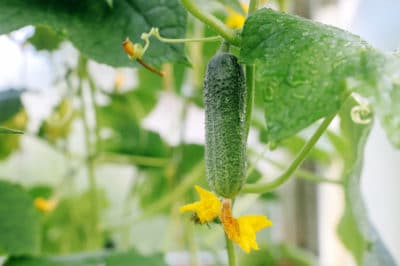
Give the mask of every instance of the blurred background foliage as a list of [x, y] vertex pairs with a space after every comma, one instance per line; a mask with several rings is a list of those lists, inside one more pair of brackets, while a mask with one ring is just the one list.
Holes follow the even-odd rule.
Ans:
[[[205, 187], [202, 103], [202, 85], [206, 64], [219, 47], [219, 42], [171, 45], [154, 41], [144, 59], [167, 74], [163, 79], [127, 59], [119, 43], [128, 35], [135, 41], [153, 25], [157, 25], [164, 37], [204, 37], [216, 35], [211, 29], [186, 14], [178, 1], [139, 0], [89, 1], [28, 1], [5, 0], [0, 3], [0, 31], [13, 41], [18, 28], [31, 25], [22, 38], [14, 41], [22, 51], [36, 52], [49, 59], [52, 81], [47, 88], [6, 88], [0, 91], [0, 128], [23, 130], [24, 134], [0, 134], [0, 141], [0, 255], [8, 256], [6, 266], [23, 265], [51, 266], [56, 265], [80, 266], [99, 265], [222, 265], [226, 264], [222, 229], [215, 224], [199, 226], [190, 216], [179, 214], [178, 206], [198, 199], [192, 187], [196, 184]], [[373, 252], [364, 246], [372, 245], [367, 236], [371, 229], [358, 221], [360, 208], [351, 203], [360, 201], [358, 178], [361, 165], [354, 163], [362, 154], [356, 146], [364, 143], [370, 127], [353, 125], [348, 110], [340, 115], [340, 126], [332, 129], [310, 153], [303, 168], [297, 172], [297, 177], [306, 181], [314, 198], [291, 197], [289, 207], [283, 199], [288, 197], [288, 191], [282, 190], [256, 195], [242, 195], [234, 211], [249, 213], [267, 213], [277, 226], [258, 234], [261, 250], [248, 256], [240, 252], [239, 265], [316, 265], [319, 256], [318, 241], [315, 181], [321, 181], [320, 174], [339, 161], [344, 170], [331, 182], [333, 186], [344, 183], [346, 206], [345, 219], [340, 223], [339, 236], [359, 265], [376, 265], [361, 262]], [[281, 172], [305, 144], [315, 126], [278, 142], [268, 142], [264, 114], [263, 95], [257, 89], [249, 145], [248, 168], [248, 183], [267, 180]], [[198, 0], [199, 4], [225, 22], [234, 9], [239, 15], [245, 13], [238, 0], [210, 1]], [[307, 1], [270, 1], [268, 5], [297, 12]], [[284, 220], [292, 215], [306, 219], [303, 225], [289, 225], [297, 228], [298, 232], [285, 228]], [[308, 218], [295, 213], [292, 206], [300, 206], [299, 212], [311, 207]], [[47, 94], [55, 95], [52, 104], [39, 101]], [[35, 109], [41, 109], [47, 104], [46, 111], [39, 119]], [[8, 21], [4, 19], [16, 12], [21, 15]], [[316, 233], [304, 236], [311, 227]], [[356, 176], [355, 184], [350, 179], [352, 173]], [[362, 205], [361, 216], [367, 220]], [[34, 105], [30, 99], [39, 98]], [[239, 50], [234, 48], [232, 53], [239, 54]]]

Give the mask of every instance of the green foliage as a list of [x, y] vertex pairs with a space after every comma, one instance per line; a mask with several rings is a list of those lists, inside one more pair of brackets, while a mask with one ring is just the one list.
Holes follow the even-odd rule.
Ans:
[[27, 116], [23, 108], [21, 97], [23, 90], [19, 90], [9, 89], [0, 92], [0, 159], [6, 158], [13, 152], [19, 148], [20, 138], [19, 134], [22, 134], [27, 122]]
[[32, 198], [42, 197], [43, 198], [50, 198], [50, 197], [52, 194], [53, 190], [50, 186], [44, 185], [38, 185], [29, 189], [29, 191], [28, 191]]
[[400, 72], [400, 57], [393, 55], [383, 55], [376, 53], [370, 54], [364, 53], [362, 58], [363, 66], [365, 69], [365, 74], [371, 81], [368, 85], [360, 83], [357, 79], [352, 89], [368, 99], [374, 111], [380, 119], [382, 125], [385, 130], [388, 137], [391, 142], [396, 148], [400, 148], [400, 107], [399, 103], [400, 99], [400, 82], [399, 78]]
[[[186, 13], [177, 0], [117, 0], [113, 1], [112, 8], [104, 1], [93, 0], [83, 1], [76, 0], [72, 1], [65, 0], [61, 1], [43, 0], [26, 1], [22, 0], [2, 0], [0, 4], [2, 15], [0, 19], [0, 34], [7, 33], [27, 25], [44, 25], [52, 28], [57, 32], [61, 32], [68, 39], [85, 55], [101, 63], [105, 63], [114, 66], [128, 66], [132, 64], [120, 46], [122, 42], [128, 35], [135, 42], [139, 42], [141, 33], [147, 31], [152, 27], [158, 27], [162, 36], [173, 38], [179, 38], [184, 36], [185, 30]], [[158, 65], [162, 63], [171, 61], [178, 62], [186, 62], [182, 44], [165, 44], [154, 40], [144, 58], [148, 63]]]
[[[184, 176], [190, 172], [193, 168], [203, 160], [204, 156], [204, 145], [188, 144], [183, 144], [173, 148], [171, 162], [165, 168], [157, 169], [144, 169], [142, 178], [143, 178], [135, 188], [134, 193], [138, 196], [142, 208], [148, 207], [162, 197], [167, 195], [173, 188], [182, 182], [184, 182]], [[187, 192], [186, 197], [188, 201], [197, 199], [198, 195], [192, 190]], [[204, 187], [206, 184], [205, 180], [195, 184], [197, 184]], [[168, 205], [163, 210], [170, 210], [172, 206]]]
[[34, 46], [36, 50], [54, 51], [58, 49], [60, 45], [63, 40], [61, 35], [63, 35], [60, 33], [58, 34], [53, 30], [49, 27], [45, 26], [40, 26], [40, 25], [35, 27], [35, 31], [34, 35], [27, 40], [30, 43]]
[[[205, 64], [220, 46], [219, 42], [197, 43], [192, 51], [194, 72], [191, 76], [185, 75], [188, 67], [182, 44], [162, 43], [152, 37], [150, 48], [143, 58], [146, 62], [157, 67], [166, 62], [174, 62], [163, 67], [167, 74], [164, 80], [142, 67], [138, 69], [138, 86], [122, 93], [117, 83], [112, 94], [99, 90], [87, 70], [87, 58], [114, 66], [128, 66], [133, 64], [122, 50], [121, 43], [128, 35], [133, 41], [143, 43], [139, 36], [153, 27], [159, 27], [161, 36], [169, 38], [183, 38], [187, 27], [189, 36], [200, 37], [215, 36], [215, 27], [193, 23], [186, 24], [186, 13], [177, 0], [60, 0], [0, 0], [0, 34], [7, 33], [27, 25], [35, 25], [35, 34], [27, 40], [38, 50], [55, 51], [63, 40], [70, 40], [82, 54], [77, 69], [70, 69], [69, 74], [91, 86], [93, 97], [101, 94], [109, 99], [102, 107], [91, 101], [81, 109], [83, 117], [91, 118], [91, 107], [95, 108], [96, 122], [84, 121], [89, 129], [85, 134], [89, 158], [76, 156], [66, 141], [62, 153], [70, 166], [81, 164], [91, 171], [89, 190], [75, 195], [71, 188], [79, 182], [68, 180], [76, 169], [67, 173], [61, 184], [69, 194], [63, 198], [59, 195], [61, 190], [43, 184], [26, 191], [19, 186], [0, 180], [0, 254], [11, 255], [5, 266], [83, 266], [166, 265], [161, 254], [144, 256], [133, 250], [124, 252], [104, 251], [66, 256], [44, 256], [48, 254], [79, 252], [107, 246], [127, 248], [138, 245], [131, 243], [131, 217], [135, 223], [158, 214], [170, 214], [175, 220], [175, 207], [183, 201], [196, 201], [199, 197], [191, 187], [195, 184], [207, 187], [204, 175], [204, 145], [182, 143], [173, 147], [167, 144], [158, 133], [143, 128], [142, 121], [155, 107], [161, 89], [173, 89], [188, 104], [202, 105], [201, 84], [205, 70]], [[396, 265], [369, 221], [360, 191], [360, 178], [364, 146], [372, 124], [355, 124], [350, 114], [357, 104], [349, 95], [354, 92], [368, 98], [393, 143], [400, 148], [400, 84], [398, 76], [400, 65], [399, 57], [381, 54], [358, 37], [339, 29], [268, 9], [256, 11], [247, 21], [241, 34], [241, 47], [231, 47], [230, 54], [240, 54], [240, 64], [257, 64], [255, 109], [266, 116], [267, 127], [265, 131], [263, 122], [255, 121], [261, 132], [261, 140], [275, 146], [279, 145], [293, 154], [298, 154], [301, 149], [311, 143], [298, 132], [321, 118], [334, 115], [340, 110], [341, 133], [325, 132], [345, 164], [342, 178], [346, 207], [337, 234], [360, 266]], [[207, 131], [219, 136], [224, 150], [213, 141], [207, 140], [207, 154], [214, 149], [212, 161], [219, 187], [229, 187], [234, 183], [234, 195], [240, 188], [245, 170], [246, 156], [238, 153], [245, 153], [242, 124], [244, 120], [244, 84], [241, 79], [243, 73], [234, 72], [228, 67], [239, 64], [230, 62], [209, 70], [205, 88], [219, 86], [222, 90], [206, 97], [205, 107], [215, 103], [213, 117], [207, 117]], [[96, 186], [96, 167], [102, 155], [119, 159], [126, 165], [135, 167], [138, 173], [124, 203], [124, 225], [109, 226], [102, 220], [109, 203], [102, 190]], [[0, 159], [4, 159], [19, 148], [20, 136], [7, 134], [19, 134], [26, 128], [27, 116], [21, 102], [21, 91], [7, 90], [0, 93]], [[67, 99], [62, 100], [41, 125], [38, 136], [53, 144], [72, 137], [71, 127], [77, 111], [72, 103], [78, 97], [73, 90]], [[271, 241], [266, 249], [240, 259], [240, 265], [315, 265], [314, 259], [300, 249]], [[32, 199], [38, 197], [49, 198], [53, 196], [59, 200], [54, 210], [37, 215]], [[217, 11], [212, 4], [208, 11], [222, 21], [226, 15], [222, 6], [228, 6], [243, 13], [239, 0], [218, 0]], [[318, 146], [303, 155], [322, 165], [332, 161], [333, 153]], [[263, 174], [253, 168], [246, 181], [256, 187]], [[273, 191], [258, 195], [259, 202], [280, 200], [277, 193]], [[195, 238], [188, 234], [180, 245], [194, 245]], [[40, 257], [20, 257], [36, 255], [41, 251]], [[223, 196], [229, 193], [216, 189]], [[140, 216], [134, 212], [140, 208]], [[49, 145], [54, 148], [62, 145]]]
[[63, 99], [54, 109], [50, 115], [50, 116], [45, 119], [41, 125], [39, 129], [38, 136], [44, 138], [50, 142], [50, 143], [55, 144], [58, 140], [66, 138], [70, 132], [71, 125], [75, 117], [75, 113], [73, 105], [71, 99]]
[[33, 199], [30, 196], [20, 185], [13, 184], [9, 182], [0, 180], [0, 244], [0, 254], [17, 255], [29, 255], [37, 253], [39, 248], [39, 217], [34, 207]]
[[161, 254], [157, 254], [150, 256], [144, 256], [133, 250], [123, 252], [115, 252], [111, 253], [105, 252], [92, 253], [78, 254], [66, 256], [33, 258], [24, 258], [12, 257], [6, 262], [5, 266], [96, 266], [100, 265], [115, 266], [129, 266], [133, 265], [150, 266], [166, 266], [166, 265]]
[[250, 256], [241, 256], [238, 265], [265, 266], [265, 265], [272, 266], [290, 265], [301, 266], [311, 266], [316, 265], [315, 260], [312, 255], [305, 251], [295, 247], [284, 244], [278, 245], [268, 245], [268, 247], [261, 248], [261, 250], [255, 253]]
[[5, 127], [0, 127], [0, 134], [23, 134], [24, 132], [19, 130], [7, 128]]
[[338, 227], [338, 235], [344, 244], [352, 253], [356, 260], [358, 265], [368, 266], [379, 265], [386, 265], [384, 266], [396, 265], [393, 259], [384, 246], [368, 218], [365, 205], [362, 199], [360, 188], [360, 178], [362, 167], [364, 149], [372, 124], [357, 124], [353, 122], [350, 115], [351, 109], [358, 105], [351, 97], [340, 112], [341, 124], [341, 130], [344, 137], [341, 141], [334, 140], [335, 145], [345, 164], [343, 171], [344, 190], [345, 198], [345, 210]]
[[111, 135], [101, 139], [99, 145], [100, 151], [114, 153], [118, 153], [130, 155], [135, 155], [159, 157], [165, 157], [168, 153], [168, 145], [163, 141], [158, 133], [141, 128], [139, 124], [140, 119], [144, 117], [155, 103], [155, 95], [142, 90], [136, 90], [121, 94], [110, 94], [111, 101], [109, 105], [103, 106], [97, 108], [97, 116], [98, 126], [100, 130], [105, 129], [110, 130]]
[[2, 123], [10, 119], [14, 116], [20, 111], [22, 107], [21, 94], [24, 91], [20, 90], [9, 89], [0, 92], [0, 123]]
[[27, 116], [26, 112], [22, 109], [12, 117], [8, 120], [1, 123], [1, 131], [8, 134], [1, 134], [0, 141], [0, 159], [4, 159], [11, 155], [14, 152], [19, 149], [20, 145], [20, 139], [22, 131], [25, 129], [27, 121]]
[[[54, 210], [48, 213], [45, 213], [42, 218], [41, 237], [41, 251], [45, 254], [56, 254], [77, 252], [90, 249], [93, 245], [93, 230], [97, 230], [97, 228], [93, 228], [92, 221], [92, 217], [91, 192], [86, 192], [79, 195], [72, 195], [67, 198], [61, 199]], [[103, 191], [97, 191], [96, 196], [98, 208], [101, 211], [105, 209], [109, 204]], [[94, 243], [99, 247], [103, 243]]]
[[[248, 18], [243, 29], [242, 38], [241, 61], [247, 64], [257, 63], [257, 89], [262, 90], [263, 94], [265, 115], [267, 122], [268, 141], [278, 141], [294, 134], [321, 118], [333, 114], [338, 111], [343, 101], [349, 93], [348, 89], [352, 80], [356, 80], [360, 83], [374, 85], [379, 75], [378, 70], [383, 57], [358, 37], [339, 29], [268, 9], [261, 9]], [[364, 58], [368, 58], [367, 63]]]

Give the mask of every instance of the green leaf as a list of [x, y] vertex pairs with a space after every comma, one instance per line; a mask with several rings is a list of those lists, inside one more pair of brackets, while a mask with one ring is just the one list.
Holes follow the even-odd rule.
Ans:
[[166, 266], [166, 265], [161, 254], [157, 254], [149, 256], [144, 256], [133, 250], [130, 251], [109, 253], [105, 252], [91, 253], [86, 253], [63, 256], [42, 257], [34, 258], [21, 258], [13, 257], [8, 260], [4, 266], [96, 266], [100, 265], [115, 266], [129, 266], [133, 265], [150, 266]]
[[7, 89], [9, 90], [0, 91], [0, 123], [10, 119], [20, 111], [22, 107], [21, 96], [22, 90]]
[[368, 54], [364, 53], [362, 59], [365, 72], [368, 76], [370, 80], [369, 84], [360, 84], [359, 80], [355, 80], [352, 90], [356, 91], [363, 96], [367, 98], [373, 109], [380, 119], [382, 125], [386, 132], [387, 136], [391, 142], [396, 148], [400, 148], [400, 75], [400, 58], [393, 55], [383, 55], [376, 52], [373, 54]]
[[141, 255], [135, 251], [132, 250], [128, 252], [121, 252], [113, 254], [112, 254], [106, 258], [106, 265], [113, 266], [129, 266], [134, 265], [153, 266], [164, 266], [168, 265], [164, 262], [162, 254], [158, 254], [146, 257]]
[[0, 253], [11, 255], [28, 255], [37, 253], [39, 246], [39, 217], [34, 207], [33, 199], [30, 196], [21, 186], [0, 180]]
[[[45, 254], [53, 254], [79, 252], [87, 250], [91, 247], [101, 247], [103, 244], [103, 239], [93, 237], [95, 232], [99, 235], [98, 229], [93, 228], [92, 193], [89, 191], [79, 194], [71, 193], [68, 198], [61, 198], [57, 204], [55, 209], [42, 215], [41, 238], [41, 252]], [[109, 203], [105, 191], [101, 190], [96, 190], [96, 200], [99, 213], [102, 213], [107, 208]], [[46, 198], [47, 191], [35, 189], [36, 191], [31, 192]]]
[[58, 49], [60, 45], [63, 40], [61, 37], [61, 34], [58, 34], [53, 30], [49, 27], [45, 26], [36, 26], [34, 35], [27, 40], [30, 43], [34, 46], [36, 50], [40, 51], [41, 50], [54, 51]]
[[[342, 103], [349, 93], [347, 89], [352, 79], [368, 84], [374, 84], [378, 74], [377, 68], [380, 55], [365, 42], [358, 37], [342, 30], [269, 9], [261, 9], [247, 19], [242, 34], [242, 46], [240, 58], [244, 64], [257, 64], [257, 89], [263, 91], [265, 117], [267, 121], [267, 136], [269, 141], [278, 141], [294, 134], [321, 118], [334, 113], [338, 111]], [[367, 66], [371, 62], [371, 67]]]
[[24, 134], [24, 132], [20, 130], [12, 129], [4, 127], [0, 127], [0, 134]]
[[31, 187], [28, 191], [32, 198], [42, 197], [43, 198], [50, 198], [51, 194], [52, 196], [53, 191], [52, 187], [44, 185], [36, 185], [38, 186]]
[[[97, 108], [97, 118], [100, 130], [104, 129], [109, 131], [112, 135], [100, 138], [99, 150], [104, 152], [125, 154], [126, 155], [134, 155], [154, 157], [167, 157], [168, 153], [168, 145], [163, 141], [158, 133], [141, 128], [138, 120], [144, 113], [140, 113], [136, 112], [138, 108], [143, 107], [143, 112], [148, 112], [149, 111], [148, 107], [140, 102], [140, 98], [136, 98], [137, 94], [137, 91], [132, 91], [133, 96], [128, 92], [127, 98], [122, 99], [118, 96], [114, 95], [113, 100], [110, 105]], [[150, 94], [146, 96], [152, 96]]]
[[308, 266], [312, 266], [316, 265], [316, 258], [312, 254], [307, 251], [294, 246], [289, 245], [285, 244], [276, 244], [268, 243], [268, 247], [261, 247], [260, 252], [256, 252], [249, 256], [243, 255], [239, 256], [239, 265], [285, 265]]
[[360, 188], [360, 180], [365, 144], [371, 128], [372, 124], [357, 124], [353, 122], [350, 113], [352, 108], [358, 104], [351, 97], [340, 112], [341, 122], [341, 128], [344, 138], [342, 142], [336, 141], [339, 153], [343, 156], [344, 164], [343, 176], [345, 201], [345, 210], [337, 229], [339, 237], [347, 249], [351, 251], [358, 265], [367, 266], [383, 265], [388, 266], [396, 265], [393, 259], [381, 241], [379, 236], [369, 220], [364, 202], [363, 201]]
[[[76, 0], [72, 1], [36, 0], [29, 1], [21, 0], [1, 0], [0, 7], [2, 14], [0, 21], [0, 34], [7, 33], [27, 25], [45, 25], [51, 27], [57, 32], [61, 32], [85, 55], [99, 62], [115, 66], [129, 66], [133, 63], [128, 59], [121, 46], [122, 41], [128, 36], [135, 42], [141, 42], [140, 37], [143, 32], [149, 31], [151, 27], [159, 27], [161, 35], [170, 38], [181, 38], [185, 35], [186, 19], [186, 12], [180, 5], [178, 0], [114, 0], [112, 8], [104, 1], [94, 0], [80, 1]], [[147, 63], [155, 65], [170, 61], [178, 62], [186, 62], [182, 44], [166, 44], [152, 39], [152, 43], [144, 58]]]
[[[1, 135], [0, 140], [0, 159], [3, 159], [9, 156], [20, 147], [20, 138], [23, 129], [24, 131], [27, 123], [27, 115], [25, 111], [21, 109], [9, 119], [1, 123], [0, 131]], [[6, 133], [8, 134], [3, 134]]]

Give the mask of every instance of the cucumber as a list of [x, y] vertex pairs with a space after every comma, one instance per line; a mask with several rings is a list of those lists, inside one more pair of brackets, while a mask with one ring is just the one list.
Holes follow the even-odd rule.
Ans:
[[218, 53], [209, 61], [206, 72], [204, 83], [205, 126], [206, 142], [205, 151], [206, 173], [209, 186], [218, 194], [226, 198], [234, 198], [244, 184], [246, 171], [246, 143], [245, 124], [246, 92], [245, 79], [243, 70], [237, 59], [234, 55], [227, 53]]

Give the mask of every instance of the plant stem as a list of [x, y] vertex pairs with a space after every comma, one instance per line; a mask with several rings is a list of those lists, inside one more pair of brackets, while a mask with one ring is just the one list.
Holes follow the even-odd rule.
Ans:
[[86, 103], [85, 98], [83, 94], [83, 80], [87, 75], [87, 59], [81, 56], [79, 59], [78, 67], [79, 83], [79, 89], [78, 91], [81, 102], [82, 110], [81, 114], [84, 128], [84, 138], [87, 155], [87, 168], [89, 185], [89, 189], [91, 204], [91, 221], [92, 239], [89, 243], [90, 248], [96, 248], [97, 241], [98, 219], [98, 212], [96, 180], [94, 171], [93, 154], [92, 144], [90, 139], [91, 133], [87, 116], [88, 112], [88, 107]]
[[[301, 169], [298, 168], [295, 172], [297, 178], [302, 179], [313, 182], [322, 183], [328, 183], [332, 184], [341, 185], [344, 183], [340, 180], [336, 180], [331, 178], [327, 178], [320, 176], [317, 175], [309, 171]], [[256, 155], [257, 156], [255, 162], [248, 169], [246, 176], [248, 178], [256, 168], [256, 164], [262, 159], [264, 159], [278, 168], [282, 170], [285, 170], [285, 165], [280, 162], [278, 162], [269, 158], [265, 157], [264, 154], [268, 149], [267, 145], [265, 149], [263, 152], [257, 154], [254, 150], [248, 149], [248, 151]]]
[[287, 8], [287, 5], [286, 0], [278, 0], [279, 11], [284, 12], [286, 12]]
[[310, 151], [325, 131], [333, 119], [335, 117], [336, 113], [327, 117], [326, 117], [316, 131], [309, 140], [304, 146], [287, 170], [280, 176], [271, 182], [263, 184], [253, 184], [245, 185], [242, 191], [244, 193], [264, 193], [275, 189], [280, 186], [288, 180], [293, 174], [304, 160]]
[[163, 75], [165, 74], [161, 71], [148, 64], [141, 59], [139, 58], [135, 59], [143, 66], [150, 71], [160, 76], [161, 77], [165, 76]]
[[[313, 173], [306, 170], [300, 169], [298, 169], [294, 172], [296, 173], [296, 177], [302, 179], [313, 182], [322, 183], [329, 183], [333, 184], [340, 185], [342, 184], [341, 180], [335, 180], [331, 178], [327, 178], [319, 176]], [[285, 169], [285, 167], [282, 163], [272, 160], [268, 158], [263, 158], [265, 159], [272, 164], [277, 167], [281, 169]]]
[[245, 128], [246, 140], [250, 129], [252, 116], [252, 112], [254, 99], [255, 87], [255, 66], [254, 64], [252, 65], [246, 65], [246, 87], [247, 91], [246, 96], [246, 111], [245, 124]]
[[[297, 178], [302, 179], [313, 182], [322, 183], [327, 183], [339, 185], [341, 185], [344, 183], [340, 180], [336, 180], [331, 178], [327, 178], [320, 176], [317, 175], [309, 171], [301, 169], [298, 168], [295, 172]], [[247, 172], [246, 177], [249, 177], [255, 169], [256, 168], [256, 164], [262, 159], [264, 159], [278, 168], [284, 171], [286, 167], [283, 163], [273, 160], [269, 158], [265, 157], [264, 153], [269, 149], [266, 145], [264, 152], [258, 153], [251, 149], [247, 150], [257, 156], [255, 162], [249, 167]]]
[[[252, 111], [253, 107], [255, 88], [255, 65], [253, 64], [251, 65], [246, 65], [246, 86], [247, 90], [246, 99], [246, 115], [245, 126], [246, 140], [248, 135], [251, 124]], [[258, 9], [259, 0], [250, 0], [248, 16], [249, 16], [253, 13]]]
[[248, 16], [249, 16], [258, 9], [259, 4], [259, 0], [250, 0], [249, 7]]
[[189, 246], [190, 256], [190, 265], [193, 266], [197, 266], [201, 265], [199, 263], [198, 248], [196, 239], [194, 233], [194, 225], [192, 221], [188, 220], [189, 221], [185, 221], [185, 229], [187, 241]]
[[198, 42], [215, 42], [223, 40], [224, 39], [220, 36], [216, 36], [199, 38], [178, 39], [174, 39], [166, 38], [160, 36], [154, 35], [156, 38], [162, 42], [169, 43], [179, 43]]
[[240, 37], [234, 31], [230, 29], [221, 21], [211, 14], [203, 11], [198, 7], [194, 1], [195, 0], [181, 0], [181, 3], [187, 10], [189, 12], [194, 16], [209, 26], [213, 29], [229, 42], [234, 45], [239, 46], [240, 44]]
[[236, 262], [234, 246], [232, 241], [230, 240], [226, 234], [227, 233], [224, 233], [225, 237], [227, 253], [228, 257], [228, 265], [231, 266], [236, 266]]

